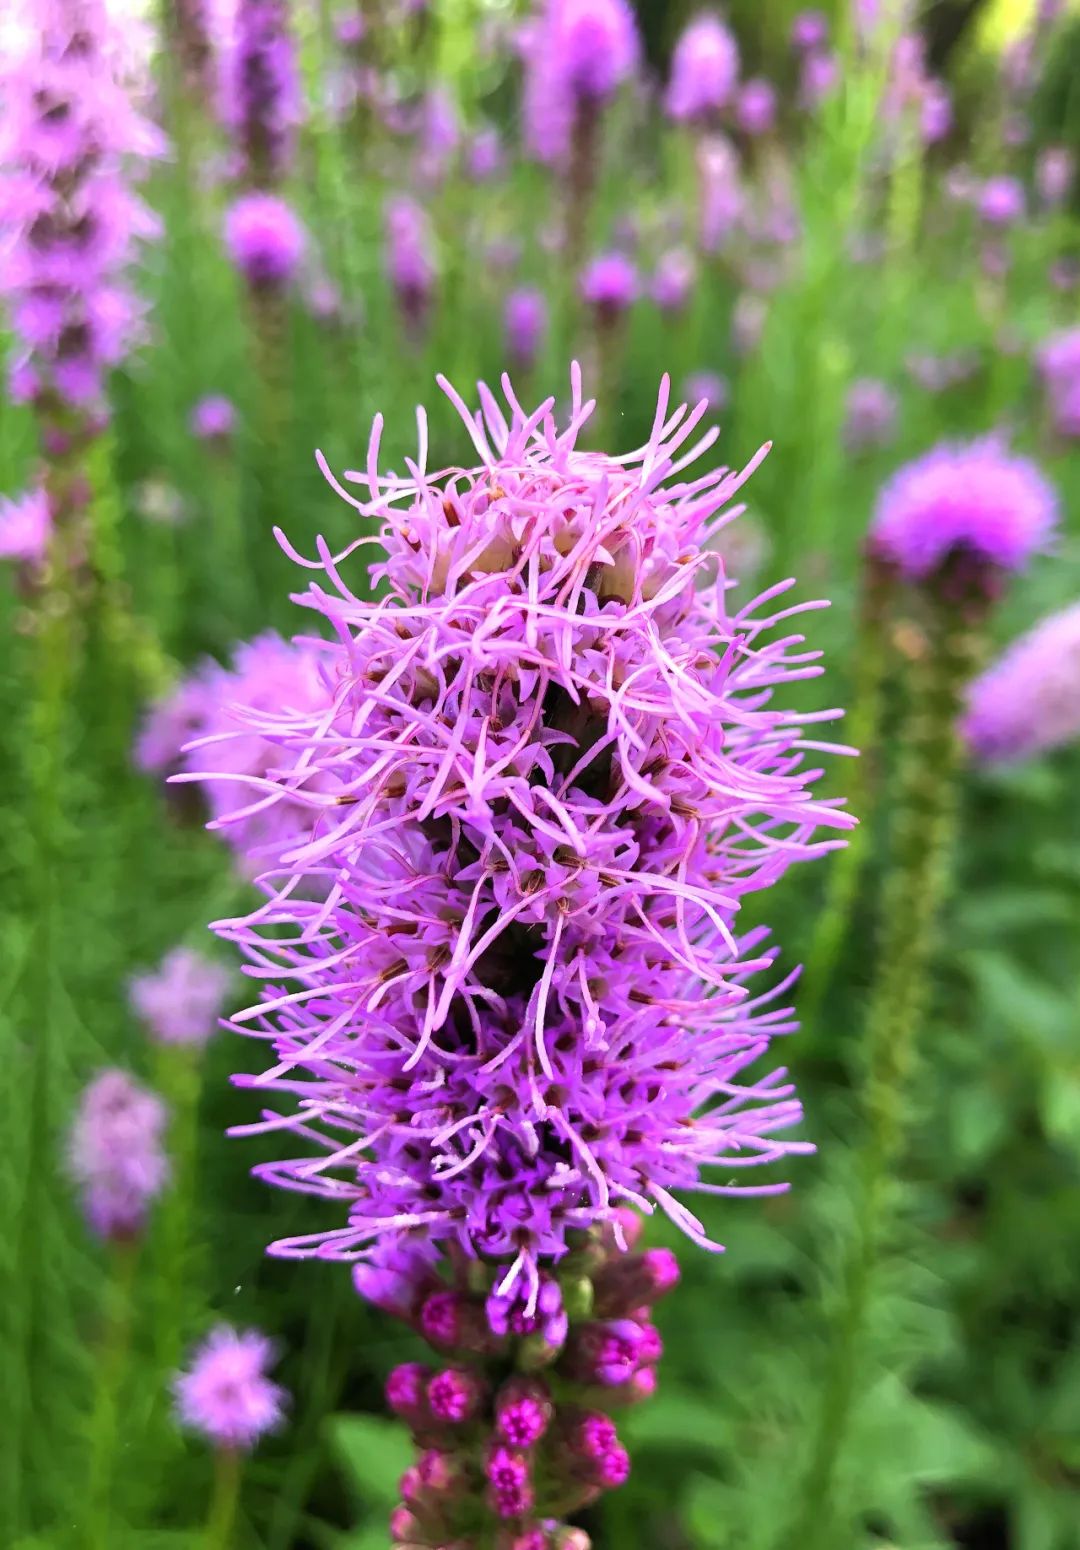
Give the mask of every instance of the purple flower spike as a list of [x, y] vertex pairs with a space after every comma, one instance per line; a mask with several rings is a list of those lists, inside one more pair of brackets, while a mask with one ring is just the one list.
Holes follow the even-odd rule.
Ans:
[[1075, 604], [1046, 618], [1013, 644], [971, 686], [967, 713], [961, 731], [974, 759], [982, 763], [1004, 763], [1022, 760], [1080, 739], [1080, 604]]
[[130, 987], [130, 999], [133, 1010], [161, 1043], [199, 1046], [205, 1044], [217, 1027], [232, 978], [226, 969], [192, 949], [179, 947], [168, 952], [156, 972], [133, 977]]
[[122, 1240], [137, 1236], [143, 1227], [149, 1206], [166, 1185], [169, 1169], [162, 1142], [168, 1115], [161, 1100], [120, 1069], [102, 1071], [84, 1090], [69, 1138], [68, 1163], [71, 1175], [82, 1191], [84, 1211], [91, 1229], [103, 1238]]
[[686, 307], [697, 279], [697, 270], [693, 255], [685, 249], [677, 248], [664, 253], [660, 258], [650, 283], [650, 293], [659, 308], [666, 313], [678, 313]]
[[634, 14], [627, 0], [544, 0], [521, 39], [526, 67], [523, 107], [526, 139], [531, 155], [548, 164], [562, 161], [568, 153], [575, 125], [583, 115], [595, 115], [636, 72], [640, 50]]
[[670, 82], [665, 102], [667, 114], [678, 122], [708, 121], [724, 107], [732, 96], [738, 79], [739, 57], [735, 38], [716, 14], [706, 13], [691, 20], [679, 39], [673, 55]]
[[542, 293], [534, 289], [523, 288], [511, 292], [506, 301], [504, 320], [507, 354], [516, 370], [527, 373], [534, 365], [547, 328], [547, 303]]
[[738, 93], [735, 112], [737, 124], [744, 134], [754, 137], [769, 133], [775, 126], [777, 111], [777, 93], [772, 83], [763, 78], [751, 78], [744, 83]]
[[239, 1332], [224, 1324], [213, 1330], [193, 1355], [190, 1366], [175, 1379], [174, 1389], [177, 1417], [182, 1425], [201, 1434], [221, 1450], [248, 1451], [269, 1431], [281, 1425], [287, 1396], [284, 1390], [267, 1378], [266, 1370], [274, 1360], [274, 1345], [258, 1331]]
[[852, 383], [847, 395], [842, 439], [849, 451], [856, 452], [888, 445], [894, 434], [898, 410], [897, 396], [885, 383], [873, 378], [864, 378]]
[[1025, 212], [1025, 198], [1023, 186], [1016, 178], [1002, 175], [987, 179], [978, 197], [978, 213], [986, 226], [999, 230], [1012, 227], [1022, 220]]
[[411, 334], [419, 336], [426, 324], [434, 294], [436, 276], [431, 229], [426, 213], [416, 202], [404, 195], [388, 202], [385, 215], [387, 247], [386, 252], [387, 270], [402, 318]]
[[800, 52], [807, 52], [824, 48], [828, 42], [829, 34], [828, 22], [824, 13], [818, 10], [806, 10], [797, 14], [792, 22], [791, 37], [793, 47]]
[[287, 174], [293, 154], [296, 128], [299, 120], [299, 88], [294, 47], [288, 31], [288, 0], [238, 0], [235, 11], [233, 44], [226, 57], [222, 86], [223, 117], [235, 136], [246, 178], [259, 187], [273, 187]]
[[1021, 571], [1035, 552], [1047, 544], [1057, 520], [1057, 499], [1053, 489], [1032, 461], [1010, 455], [996, 438], [988, 438], [966, 444], [943, 444], [900, 469], [881, 491], [870, 530], [873, 550], [911, 580], [925, 580], [939, 573], [949, 559], [958, 559], [993, 572]]
[[222, 443], [229, 440], [235, 430], [236, 410], [232, 401], [221, 395], [208, 395], [196, 403], [191, 413], [190, 426], [193, 435], [201, 441]]
[[621, 253], [614, 252], [596, 257], [581, 275], [580, 290], [582, 298], [594, 311], [598, 323], [602, 326], [612, 326], [627, 312], [637, 298], [639, 287], [637, 271], [631, 261]]
[[299, 218], [288, 203], [277, 196], [255, 192], [241, 196], [227, 210], [225, 222], [225, 239], [230, 259], [254, 289], [277, 290], [288, 286], [295, 276], [306, 247], [306, 232]]
[[[363, 535], [338, 554], [319, 544], [318, 579], [299, 600], [327, 626], [316, 702], [250, 709], [242, 733], [271, 739], [275, 755], [239, 794], [240, 814], [306, 813], [262, 880], [259, 909], [216, 928], [245, 951], [263, 984], [259, 1001], [232, 1022], [272, 1046], [267, 1076], [250, 1079], [274, 1109], [246, 1130], [276, 1132], [293, 1109], [298, 1142], [322, 1141], [322, 1154], [269, 1162], [255, 1170], [272, 1184], [324, 1198], [329, 1214], [271, 1252], [367, 1266], [357, 1279], [450, 1359], [428, 1382], [413, 1368], [393, 1374], [387, 1398], [408, 1420], [420, 1451], [454, 1449], [453, 1427], [468, 1424], [461, 1468], [484, 1469], [464, 1504], [410, 1473], [391, 1527], [398, 1544], [454, 1544], [477, 1533], [498, 1546], [537, 1530], [565, 1544], [561, 1520], [625, 1477], [627, 1463], [612, 1437], [587, 1468], [566, 1442], [574, 1414], [603, 1391], [604, 1407], [642, 1402], [654, 1391], [661, 1348], [648, 1308], [677, 1279], [671, 1257], [633, 1250], [640, 1215], [663, 1211], [693, 1242], [715, 1249], [685, 1196], [739, 1193], [739, 1170], [809, 1149], [787, 1135], [801, 1111], [785, 1072], [753, 1070], [773, 1036], [793, 1029], [764, 929], [739, 930], [741, 899], [835, 847], [852, 821], [837, 803], [814, 796], [823, 714], [785, 711], [784, 688], [819, 671], [788, 620], [808, 607], [777, 602], [787, 586], [738, 607], [716, 543], [749, 471], [692, 467], [718, 435], [700, 431], [706, 405], [672, 407], [665, 378], [647, 444], [616, 459], [578, 446], [590, 412], [576, 366], [560, 431], [551, 398], [527, 413], [504, 377], [502, 403], [482, 384], [477, 414], [440, 378], [473, 446], [473, 465], [429, 470], [426, 416], [419, 414], [420, 451], [401, 476], [379, 472], [380, 418], [361, 469], [333, 483], [363, 519]], [[361, 598], [348, 586], [349, 557], [366, 541], [381, 547]]]

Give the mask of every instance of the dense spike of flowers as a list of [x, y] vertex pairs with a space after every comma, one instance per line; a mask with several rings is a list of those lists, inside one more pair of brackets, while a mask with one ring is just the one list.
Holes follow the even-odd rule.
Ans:
[[667, 114], [678, 122], [708, 122], [729, 102], [737, 84], [739, 69], [738, 45], [730, 30], [716, 14], [706, 13], [692, 18], [679, 38], [672, 57], [671, 76], [665, 100]]
[[0, 497], [0, 559], [10, 559], [33, 565], [43, 562], [47, 551], [52, 524], [48, 497], [45, 491], [39, 488], [30, 490], [16, 498]]
[[234, 137], [244, 179], [258, 187], [269, 188], [279, 183], [288, 171], [293, 156], [296, 128], [299, 121], [299, 90], [294, 46], [288, 31], [288, 0], [238, 0], [234, 16], [234, 34], [222, 74], [222, 114]]
[[156, 1039], [163, 1043], [201, 1046], [211, 1037], [222, 1013], [232, 977], [224, 967], [191, 948], [177, 947], [168, 952], [155, 972], [133, 976], [129, 989], [131, 1006]]
[[974, 758], [985, 763], [1017, 761], [1080, 739], [1080, 604], [1074, 604], [1047, 617], [1009, 647], [972, 685], [961, 732]]
[[224, 228], [225, 240], [230, 259], [252, 288], [259, 291], [275, 291], [288, 286], [295, 277], [307, 246], [307, 237], [303, 224], [291, 205], [279, 196], [255, 191], [239, 196], [227, 209]]
[[730, 236], [744, 212], [745, 200], [740, 178], [738, 158], [731, 142], [724, 135], [714, 134], [702, 139], [697, 148], [696, 157], [699, 187], [699, 239], [703, 251], [710, 254], [718, 250]]
[[69, 1138], [68, 1163], [71, 1176], [81, 1189], [84, 1212], [91, 1229], [103, 1238], [124, 1239], [136, 1236], [143, 1227], [149, 1207], [165, 1186], [169, 1170], [162, 1142], [168, 1114], [162, 1101], [121, 1069], [107, 1069], [92, 1080], [82, 1094]]
[[178, 1375], [173, 1384], [177, 1418], [183, 1426], [201, 1434], [221, 1450], [249, 1451], [262, 1436], [282, 1424], [287, 1393], [265, 1375], [275, 1356], [272, 1342], [256, 1330], [238, 1331], [224, 1324], [213, 1330], [196, 1350], [187, 1369]]
[[1035, 551], [1047, 544], [1056, 524], [1057, 502], [1054, 490], [1031, 460], [1009, 454], [1000, 441], [991, 437], [964, 444], [943, 444], [900, 469], [880, 491], [870, 533], [872, 550], [912, 580], [926, 579], [942, 571], [947, 561], [956, 560], [997, 573], [1022, 569]]
[[[549, 1368], [582, 1404], [634, 1404], [653, 1393], [661, 1345], [648, 1308], [675, 1280], [666, 1259], [627, 1258], [622, 1274], [602, 1268], [633, 1245], [637, 1211], [663, 1210], [694, 1241], [715, 1248], [681, 1196], [738, 1192], [741, 1169], [807, 1149], [785, 1135], [801, 1114], [785, 1072], [751, 1072], [773, 1036], [793, 1027], [779, 987], [754, 990], [749, 983], [775, 961], [763, 930], [737, 931], [741, 898], [836, 845], [851, 821], [838, 804], [813, 796], [816, 723], [835, 713], [793, 714], [772, 703], [773, 692], [819, 671], [777, 589], [734, 611], [715, 541], [746, 473], [691, 470], [717, 434], [695, 435], [706, 407], [670, 409], [665, 379], [648, 443], [617, 459], [579, 449], [589, 412], [575, 368], [567, 428], [557, 430], [550, 399], [527, 415], [504, 377], [505, 409], [484, 385], [475, 417], [446, 382], [476, 454], [474, 467], [428, 472], [426, 417], [419, 415], [421, 450], [402, 477], [378, 472], [379, 420], [363, 470], [334, 485], [379, 532], [335, 555], [320, 541], [313, 583], [298, 599], [330, 628], [318, 702], [247, 713], [278, 750], [278, 766], [249, 779], [253, 807], [290, 814], [297, 830], [259, 881], [265, 899], [248, 917], [217, 925], [242, 948], [263, 993], [234, 1023], [270, 1046], [269, 1070], [237, 1080], [268, 1102], [247, 1133], [288, 1129], [317, 1153], [259, 1165], [263, 1179], [348, 1209], [348, 1220], [272, 1245], [272, 1252], [353, 1262], [358, 1288], [409, 1322], [441, 1355], [440, 1371], [398, 1370], [387, 1394], [425, 1449], [446, 1453], [463, 1424], [484, 1440], [482, 1493], [494, 1519], [525, 1534], [625, 1479], [627, 1459], [614, 1444], [584, 1468], [543, 1410], [536, 1374]], [[399, 1543], [453, 1543], [459, 1471], [445, 1491], [410, 1473], [391, 1529]], [[370, 570], [378, 601], [358, 598], [344, 576], [349, 554], [376, 540], [386, 556]], [[555, 1449], [541, 1472], [532, 1455]]]
[[1051, 422], [1057, 435], [1070, 439], [1080, 437], [1080, 327], [1058, 332], [1044, 342], [1037, 356], [1038, 370], [1043, 382]]
[[161, 154], [165, 145], [157, 130], [135, 112], [120, 75], [115, 38], [100, 0], [46, 0], [23, 6], [25, 25], [14, 32], [0, 64], [0, 239], [5, 253], [0, 269], [0, 294], [6, 298], [18, 348], [12, 363], [11, 387], [14, 397], [34, 400], [48, 423], [63, 405], [84, 408], [100, 399], [104, 373], [122, 359], [137, 336], [140, 310], [124, 276], [138, 241], [157, 235], [157, 221], [132, 192], [129, 175], [136, 161]]

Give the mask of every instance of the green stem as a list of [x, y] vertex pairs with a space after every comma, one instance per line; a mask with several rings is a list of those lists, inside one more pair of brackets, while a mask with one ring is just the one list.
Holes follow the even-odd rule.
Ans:
[[891, 865], [885, 884], [877, 967], [865, 1025], [864, 1133], [855, 1158], [855, 1218], [844, 1262], [832, 1360], [824, 1389], [812, 1456], [799, 1498], [794, 1526], [781, 1543], [811, 1550], [839, 1543], [835, 1499], [835, 1474], [847, 1437], [858, 1388], [876, 1269], [894, 1217], [894, 1176], [902, 1154], [909, 1088], [926, 1001], [939, 912], [947, 892], [957, 804], [960, 743], [955, 726], [975, 658], [979, 635], [957, 606], [930, 599], [927, 633], [913, 663], [892, 839]]
[[238, 1502], [243, 1460], [236, 1449], [221, 1448], [216, 1455], [214, 1485], [204, 1539], [205, 1550], [229, 1550]]
[[90, 1459], [85, 1542], [89, 1550], [110, 1550], [114, 1542], [111, 1533], [111, 1497], [118, 1438], [119, 1403], [130, 1351], [132, 1318], [134, 1307], [132, 1292], [138, 1251], [136, 1243], [125, 1241], [113, 1245], [111, 1274], [106, 1290], [105, 1327], [97, 1358], [95, 1392], [91, 1424]]
[[158, 1064], [158, 1087], [168, 1102], [172, 1117], [169, 1141], [172, 1169], [172, 1185], [160, 1208], [157, 1236], [157, 1284], [159, 1301], [156, 1322], [157, 1365], [160, 1371], [173, 1371], [178, 1366], [184, 1341], [186, 1310], [191, 1289], [193, 1237], [191, 1227], [196, 1186], [201, 1065], [199, 1050], [186, 1047], [161, 1047]]

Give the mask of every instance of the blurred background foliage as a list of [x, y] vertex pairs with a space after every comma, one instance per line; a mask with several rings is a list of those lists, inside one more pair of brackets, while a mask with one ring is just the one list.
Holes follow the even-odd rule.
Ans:
[[[391, 1364], [416, 1354], [412, 1338], [358, 1300], [341, 1269], [266, 1260], [263, 1247], [321, 1209], [250, 1181], [251, 1147], [222, 1133], [252, 1113], [227, 1078], [252, 1057], [232, 1036], [212, 1040], [197, 1074], [171, 1051], [152, 1047], [127, 1006], [126, 981], [178, 942], [204, 947], [205, 921], [232, 911], [248, 888], [186, 805], [130, 765], [130, 743], [144, 707], [184, 669], [271, 625], [291, 633], [293, 572], [269, 533], [279, 522], [301, 553], [352, 534], [355, 515], [321, 479], [314, 448], [338, 471], [362, 460], [372, 414], [385, 413], [390, 465], [413, 447], [415, 403], [431, 407], [435, 465], [462, 456], [451, 412], [434, 401], [437, 369], [467, 388], [503, 370], [502, 308], [510, 283], [537, 283], [551, 305], [551, 330], [522, 396], [565, 395], [568, 359], [577, 351], [596, 382], [596, 348], [564, 267], [543, 241], [562, 199], [559, 181], [518, 154], [518, 67], [508, 45], [481, 47], [484, 26], [514, 20], [508, 7], [449, 0], [388, 35], [384, 66], [408, 101], [442, 78], [467, 124], [494, 123], [510, 148], [507, 170], [482, 185], [455, 170], [423, 196], [436, 230], [437, 297], [424, 339], [406, 337], [383, 262], [383, 200], [415, 182], [414, 140], [335, 106], [328, 85], [342, 61], [330, 1], [292, 0], [307, 100], [297, 169], [287, 188], [313, 237], [308, 278], [328, 281], [335, 304], [320, 312], [299, 292], [262, 350], [247, 295], [222, 250], [221, 129], [169, 87], [168, 60], [152, 55], [149, 90], [176, 148], [144, 185], [165, 226], [136, 279], [148, 306], [148, 339], [111, 382], [111, 426], [94, 451], [94, 517], [115, 586], [85, 617], [48, 802], [38, 802], [34, 603], [10, 565], [0, 585], [0, 966], [3, 1462], [0, 1543], [12, 1550], [177, 1550], [200, 1544], [211, 1462], [171, 1421], [168, 1380], [190, 1342], [218, 1315], [272, 1333], [293, 1400], [288, 1427], [258, 1451], [247, 1470], [235, 1544], [265, 1550], [379, 1550], [408, 1447], [381, 1411], [381, 1383]], [[1002, 428], [1040, 459], [1060, 491], [1065, 520], [1057, 551], [1017, 584], [995, 620], [1000, 642], [1080, 594], [1080, 469], [1074, 445], [1053, 437], [1031, 358], [1048, 334], [1077, 320], [1077, 289], [1051, 283], [1053, 265], [1080, 258], [1076, 198], [1011, 230], [1006, 273], [984, 272], [977, 215], [946, 186], [955, 166], [1030, 179], [1040, 148], [1080, 145], [1080, 14], [1060, 18], [1029, 105], [1027, 143], [1005, 144], [1001, 51], [1030, 21], [1030, 7], [940, 1], [921, 18], [930, 62], [951, 84], [956, 122], [945, 143], [883, 160], [878, 136], [881, 82], [850, 53], [837, 90], [815, 113], [797, 112], [789, 36], [795, 2], [731, 0], [746, 74], [764, 72], [781, 87], [781, 133], [741, 149], [749, 188], [778, 177], [797, 213], [798, 233], [755, 291], [738, 245], [705, 259], [688, 308], [672, 320], [645, 299], [632, 309], [617, 362], [606, 361], [600, 416], [612, 451], [636, 445], [648, 429], [659, 373], [721, 372], [731, 388], [716, 456], [743, 463], [766, 438], [775, 446], [748, 492], [743, 563], [762, 584], [790, 574], [834, 606], [812, 624], [830, 671], [806, 692], [818, 705], [849, 700], [861, 545], [876, 491], [890, 470], [940, 439]], [[902, 1221], [872, 1307], [873, 1350], [839, 1477], [854, 1550], [1076, 1550], [1080, 1539], [1080, 749], [966, 777], [955, 896], [940, 926], [933, 1003], [909, 1093]], [[779, 1550], [792, 1491], [811, 1449], [850, 1193], [861, 1021], [881, 878], [873, 838], [850, 933], [811, 1020], [787, 1047], [818, 1153], [797, 1166], [790, 1196], [705, 1209], [728, 1252], [718, 1260], [681, 1248], [685, 1284], [659, 1315], [667, 1348], [659, 1396], [627, 1422], [635, 1473], [587, 1524], [598, 1550]], [[100, 1375], [115, 1283], [63, 1176], [64, 1137], [77, 1091], [106, 1062], [137, 1070], [183, 1115], [197, 1102], [197, 1136], [139, 1254], [130, 1351], [114, 1414], [102, 1413]], [[639, 264], [651, 268], [674, 212], [693, 217], [692, 139], [630, 93], [608, 115], [590, 246], [607, 246], [631, 218]], [[789, 877], [768, 910], [788, 963], [807, 952], [827, 884], [822, 868]], [[851, 453], [842, 436], [849, 385], [868, 375], [889, 384], [900, 405], [889, 445]], [[36, 435], [28, 409], [0, 405], [0, 489], [14, 494], [33, 479]], [[239, 433], [226, 453], [192, 439], [190, 409], [212, 391], [238, 404]], [[640, 2], [649, 64], [660, 75], [693, 5]], [[93, 1473], [103, 1431], [115, 1437], [103, 1516]], [[887, 799], [896, 738], [888, 721], [872, 758]], [[959, 362], [954, 381], [929, 386], [918, 361]], [[490, 260], [493, 243], [520, 249], [512, 279]], [[759, 335], [739, 348], [739, 313]]]

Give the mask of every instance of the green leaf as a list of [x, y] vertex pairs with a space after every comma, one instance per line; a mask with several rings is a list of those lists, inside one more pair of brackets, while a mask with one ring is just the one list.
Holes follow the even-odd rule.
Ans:
[[330, 1423], [331, 1440], [360, 1499], [389, 1508], [397, 1502], [399, 1479], [412, 1461], [412, 1447], [405, 1433], [396, 1423], [372, 1416], [351, 1414], [334, 1417]]

